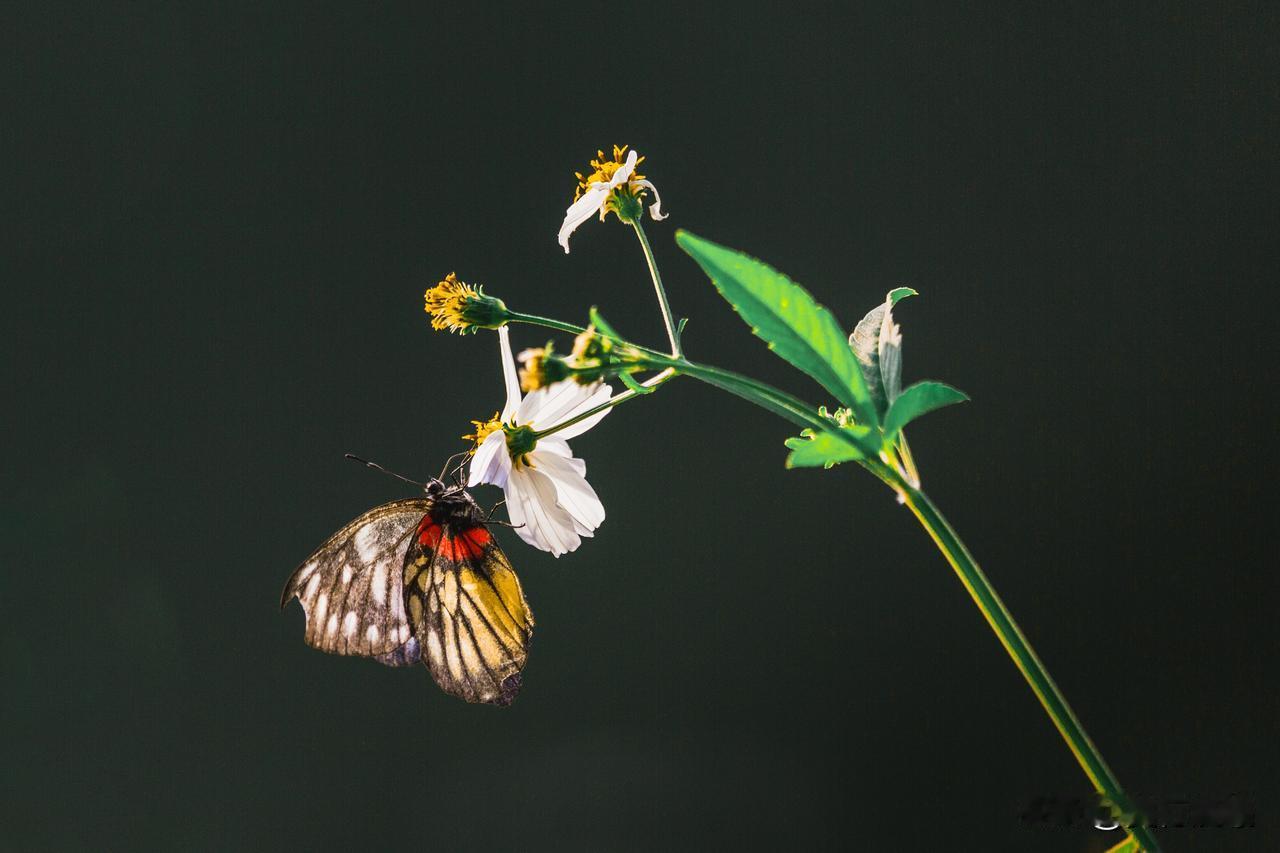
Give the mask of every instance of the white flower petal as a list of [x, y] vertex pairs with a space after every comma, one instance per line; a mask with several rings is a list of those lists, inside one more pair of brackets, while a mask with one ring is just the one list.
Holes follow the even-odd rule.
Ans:
[[526, 524], [525, 517], [519, 491], [520, 482], [515, 478], [508, 476], [507, 481], [503, 488], [506, 510], [509, 521], [523, 540], [526, 536], [521, 532]]
[[[585, 433], [596, 425], [614, 409], [607, 408], [585, 419], [556, 432], [555, 435], [567, 440]], [[594, 394], [572, 412], [559, 420], [562, 421], [603, 404], [612, 397], [612, 388], [606, 384], [602, 384]]]
[[664, 214], [661, 209], [661, 202], [659, 194], [652, 182], [646, 179], [632, 181], [632, 186], [642, 187], [652, 192], [654, 197], [654, 202], [649, 208], [651, 218], [657, 221], [667, 218], [667, 214]]
[[558, 234], [558, 241], [566, 253], [569, 253], [569, 237], [576, 229], [580, 225], [601, 209], [611, 190], [609, 185], [602, 183], [597, 183], [586, 189], [576, 201], [566, 209], [566, 213]]
[[564, 459], [577, 475], [585, 479], [587, 468], [585, 460], [573, 456], [567, 441], [554, 436], [539, 440], [535, 452], [543, 454], [553, 454]]
[[[538, 430], [548, 429], [601, 405], [609, 400], [612, 395], [612, 387], [605, 383], [583, 386], [571, 380], [564, 380], [549, 387], [532, 392], [527, 396], [517, 413], [517, 422], [523, 424], [534, 424]], [[585, 432], [598, 423], [612, 409], [606, 409], [589, 418], [555, 433], [560, 438], [569, 439]]]
[[517, 532], [524, 541], [556, 556], [575, 550], [581, 543], [573, 518], [557, 501], [557, 489], [550, 477], [536, 469], [521, 465], [513, 469], [508, 479], [507, 499], [517, 504], [524, 526], [517, 528]]
[[564, 380], [531, 392], [526, 396], [516, 413], [517, 423], [535, 425], [537, 429], [546, 429], [564, 420], [590, 400], [595, 392], [595, 386], [583, 386], [572, 380]]
[[467, 485], [470, 489], [481, 484], [490, 484], [504, 488], [511, 468], [511, 461], [506, 447], [505, 434], [502, 430], [497, 430], [486, 437], [476, 451], [470, 466], [470, 475]]
[[519, 382], [510, 342], [509, 330], [505, 325], [498, 329], [503, 372], [506, 389], [506, 401], [501, 416], [502, 423], [508, 423], [522, 402]]
[[638, 152], [633, 149], [628, 153], [626, 160], [616, 171], [608, 183], [608, 187], [612, 189], [617, 187], [628, 181], [635, 170], [638, 160]]
[[548, 452], [568, 458], [572, 456], [572, 452], [566, 440], [560, 437], [558, 433], [557, 434], [540, 439], [537, 444], [536, 450], [539, 452]]
[[552, 454], [539, 454], [535, 451], [534, 457], [535, 465], [554, 482], [558, 502], [578, 524], [579, 532], [595, 530], [605, 520], [605, 510], [596, 493], [573, 462], [582, 460], [571, 460]]

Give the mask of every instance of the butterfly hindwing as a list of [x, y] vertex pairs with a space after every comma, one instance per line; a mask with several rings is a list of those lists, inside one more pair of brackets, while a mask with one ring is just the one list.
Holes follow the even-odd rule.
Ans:
[[417, 659], [412, 628], [406, 616], [403, 576], [407, 556], [419, 524], [433, 504], [427, 499], [408, 499], [385, 504], [368, 511], [339, 530], [315, 551], [291, 576], [282, 595], [281, 607], [296, 595], [306, 614], [305, 641], [313, 647], [332, 654], [375, 657], [387, 664], [410, 663]]
[[420, 656], [442, 689], [467, 701], [509, 705], [519, 690], [533, 627], [533, 618], [518, 579], [503, 551], [486, 527], [471, 520], [457, 517], [437, 522], [429, 516], [422, 519], [406, 557], [404, 581], [406, 609], [420, 648]]

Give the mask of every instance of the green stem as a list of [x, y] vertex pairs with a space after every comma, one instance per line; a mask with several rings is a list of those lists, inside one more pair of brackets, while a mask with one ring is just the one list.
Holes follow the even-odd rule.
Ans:
[[[571, 334], [578, 335], [586, 331], [584, 327], [550, 318], [520, 312], [508, 311], [509, 322], [520, 322], [543, 327]], [[597, 328], [596, 333], [615, 344], [631, 348], [653, 359], [670, 363], [671, 355], [654, 349], [634, 344], [612, 335], [607, 335]]]
[[[751, 378], [722, 369], [689, 361], [681, 357], [676, 357], [614, 337], [606, 336], [616, 345], [632, 349], [647, 357], [643, 363], [656, 370], [675, 369], [677, 373], [688, 374], [763, 406], [802, 426], [820, 428], [826, 428], [830, 424], [818, 416], [810, 406], [797, 398]], [[584, 327], [542, 316], [512, 311], [508, 311], [510, 322], [522, 322], [576, 335], [585, 332]], [[788, 414], [782, 414], [779, 408], [787, 410]]]
[[632, 223], [642, 247], [656, 292], [671, 348], [671, 355], [676, 358], [681, 357], [682, 351], [673, 317], [653, 252], [639, 218], [635, 218]]
[[576, 335], [584, 331], [582, 327], [550, 318], [512, 311], [508, 311], [509, 322], [521, 322], [544, 327]]
[[[1040, 702], [1097, 792], [1111, 802], [1122, 814], [1136, 818], [1128, 831], [1147, 853], [1159, 853], [1159, 845], [1116, 778], [1057, 685], [993, 587], [959, 537], [924, 492], [906, 482], [896, 470], [872, 457], [860, 463], [900, 495], [945, 557]], [[834, 429], [832, 423], [798, 398], [758, 381], [733, 372], [628, 344], [648, 356], [649, 366], [662, 369], [662, 383], [677, 373], [685, 374], [747, 400], [799, 426], [827, 431], [865, 452], [844, 430]], [[577, 334], [581, 328], [535, 316], [512, 314], [512, 320], [529, 322]], [[629, 391], [570, 422], [574, 422], [636, 394]]]
[[825, 428], [830, 425], [801, 401], [784, 392], [750, 378], [722, 369], [681, 359], [664, 360], [666, 364], [680, 373], [691, 376], [756, 404], [802, 427]]
[[1105, 797], [1124, 814], [1137, 818], [1129, 831], [1147, 853], [1158, 853], [1159, 846], [1148, 828], [1144, 826], [1135, 808], [1100, 752], [1089, 736], [1068, 702], [990, 582], [951, 526], [923, 492], [909, 486], [902, 486], [899, 490], [908, 506], [950, 564], [994, 632], [1037, 697], [1098, 793]]

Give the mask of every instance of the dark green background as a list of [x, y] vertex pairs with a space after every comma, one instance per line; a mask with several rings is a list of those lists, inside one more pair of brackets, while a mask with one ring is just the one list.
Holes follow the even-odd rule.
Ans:
[[[510, 710], [468, 706], [439, 692], [425, 672], [325, 656], [303, 645], [301, 610], [275, 608], [282, 581], [311, 548], [350, 517], [406, 491], [341, 459], [351, 450], [418, 477], [435, 472], [473, 419], [502, 405], [495, 340], [431, 334], [420, 306], [423, 288], [452, 269], [523, 309], [579, 321], [593, 302], [628, 333], [657, 344], [662, 330], [638, 247], [617, 222], [583, 225], [567, 258], [554, 239], [573, 179], [597, 146], [637, 145], [672, 217], [649, 228], [693, 357], [741, 369], [821, 403], [819, 390], [765, 351], [671, 240], [677, 226], [750, 251], [793, 275], [850, 325], [891, 287], [910, 284], [924, 295], [901, 306], [907, 379], [943, 378], [974, 397], [911, 428], [926, 487], [967, 539], [1129, 789], [1163, 797], [1253, 795], [1258, 830], [1161, 832], [1168, 850], [1267, 850], [1276, 824], [1274, 313], [1262, 306], [1276, 280], [1275, 7], [1267, 4], [1108, 5], [1103, 12], [883, 7], [859, 12], [807, 2], [789, 9], [626, 6], [464, 11], [453, 5], [196, 10], [174, 5], [34, 5], [5, 28], [4, 210], [6, 429], [0, 634], [0, 849], [845, 849], [1098, 851], [1114, 834], [1023, 826], [1018, 814], [1036, 794], [1085, 795], [1085, 780], [955, 578], [908, 513], [860, 470], [784, 471], [785, 423], [687, 379], [621, 410], [575, 443], [610, 514], [596, 538], [558, 562], [500, 531], [539, 620], [523, 694]], [[517, 347], [546, 340], [521, 327]]]

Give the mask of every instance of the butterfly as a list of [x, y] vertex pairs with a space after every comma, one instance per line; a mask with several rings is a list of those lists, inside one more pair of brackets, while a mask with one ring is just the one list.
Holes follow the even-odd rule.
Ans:
[[533, 616], [511, 564], [493, 536], [479, 504], [460, 486], [449, 487], [435, 477], [422, 484], [424, 497], [394, 501], [369, 510], [336, 532], [293, 572], [282, 593], [281, 608], [296, 596], [306, 615], [305, 643], [330, 654], [371, 657], [390, 667], [424, 663], [442, 690], [469, 702], [510, 705], [520, 689], [533, 626]]

